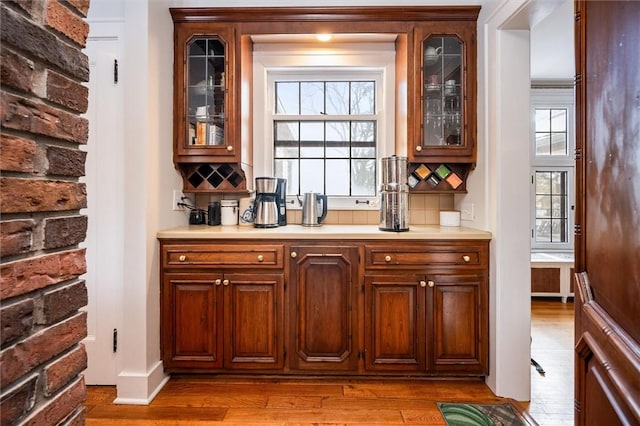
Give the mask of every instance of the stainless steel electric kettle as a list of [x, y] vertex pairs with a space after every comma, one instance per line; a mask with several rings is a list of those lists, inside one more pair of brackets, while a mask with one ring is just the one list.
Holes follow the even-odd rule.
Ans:
[[302, 226], [320, 226], [327, 214], [327, 196], [312, 192], [304, 193], [302, 209]]

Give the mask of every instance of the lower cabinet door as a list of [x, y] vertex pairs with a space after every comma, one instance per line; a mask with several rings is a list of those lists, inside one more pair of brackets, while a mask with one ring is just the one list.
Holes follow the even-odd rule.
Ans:
[[225, 274], [223, 284], [224, 289], [225, 357], [224, 368], [235, 369], [282, 369], [284, 365], [283, 318], [283, 292], [284, 278], [283, 274]]
[[295, 370], [334, 371], [358, 370], [358, 364], [358, 289], [358, 248], [347, 246], [292, 246], [290, 256], [291, 292], [290, 290], [291, 323], [290, 328], [291, 368]]
[[413, 371], [425, 370], [425, 288], [419, 284], [424, 282], [424, 278], [416, 275], [374, 275], [365, 277], [365, 366], [366, 370]]
[[433, 332], [433, 345], [429, 360], [428, 369], [438, 372], [463, 372], [467, 374], [488, 374], [488, 317], [485, 310], [488, 303], [487, 290], [487, 281], [485, 277], [473, 275], [434, 275], [428, 277], [429, 286], [432, 291], [431, 295], [432, 301], [431, 306], [432, 312], [428, 314]]
[[222, 367], [223, 363], [222, 313], [220, 307], [219, 299], [222, 294], [215, 283], [223, 277], [210, 274], [173, 274], [169, 273], [164, 275], [162, 298], [163, 361], [165, 369], [210, 369]]

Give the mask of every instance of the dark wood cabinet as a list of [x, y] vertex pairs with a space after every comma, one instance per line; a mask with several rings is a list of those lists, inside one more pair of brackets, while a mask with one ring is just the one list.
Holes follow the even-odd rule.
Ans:
[[291, 358], [291, 368], [306, 370], [356, 370], [358, 366], [358, 311], [357, 307], [359, 290], [358, 265], [358, 248], [354, 246], [312, 246], [292, 245], [290, 251], [291, 258], [290, 263], [290, 313], [292, 331], [290, 336]]
[[483, 242], [412, 243], [410, 248], [384, 244], [366, 244], [365, 249], [366, 262], [365, 289], [366, 320], [364, 325], [366, 340], [365, 363], [367, 369], [392, 371], [421, 370], [431, 374], [460, 375], [483, 375], [488, 373], [488, 244]]
[[425, 289], [420, 286], [421, 277], [414, 275], [374, 275], [365, 277], [365, 369], [372, 371], [380, 370], [407, 371], [421, 371], [425, 369], [425, 351], [427, 343], [427, 338], [425, 330]]
[[[282, 269], [282, 246], [272, 245], [221, 245], [216, 248], [210, 245], [187, 244], [163, 245], [163, 285], [161, 293], [162, 317], [162, 349], [164, 366], [167, 371], [211, 371], [221, 369], [246, 370], [281, 370], [284, 366], [284, 272], [269, 270], [279, 265]], [[234, 268], [255, 269], [250, 273], [233, 272]], [[213, 265], [225, 264], [227, 268], [208, 269]], [[174, 272], [187, 270], [192, 272]]]
[[430, 309], [429, 320], [433, 334], [431, 351], [429, 355], [429, 369], [441, 373], [463, 372], [467, 374], [487, 374], [488, 370], [487, 346], [488, 342], [487, 278], [481, 274], [477, 275], [467, 275], [450, 274], [428, 276], [427, 286], [430, 290]]
[[222, 296], [217, 290], [215, 282], [221, 279], [221, 275], [169, 273], [164, 275], [162, 291], [163, 296], [162, 311], [163, 322], [162, 326], [163, 358], [165, 369], [183, 368], [205, 369], [222, 367], [222, 336], [221, 329], [222, 317], [218, 315], [219, 300]]
[[402, 374], [456, 376], [480, 376], [488, 374], [488, 241], [432, 241], [292, 240], [272, 245], [258, 240], [161, 240], [162, 287], [161, 292], [162, 351], [165, 370], [171, 372], [242, 372], [295, 374], [396, 375]]

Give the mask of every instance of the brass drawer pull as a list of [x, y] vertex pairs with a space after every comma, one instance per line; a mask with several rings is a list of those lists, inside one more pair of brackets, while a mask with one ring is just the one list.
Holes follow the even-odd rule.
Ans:
[[221, 279], [216, 279], [215, 281], [215, 285], [217, 286], [221, 285], [221, 281], [222, 283]]
[[227, 149], [228, 153], [229, 152], [233, 151], [233, 146], [229, 145], [228, 145], [226, 149]]
[[290, 255], [292, 257], [290, 258], [295, 258], [297, 257], [297, 253], [294, 251], [292, 251]]
[[224, 279], [222, 283], [223, 285], [224, 286], [228, 286], [230, 283], [228, 279]]
[[420, 287], [424, 288], [425, 286], [426, 288], [427, 283], [423, 280], [422, 279], [419, 283]]
[[385, 262], [391, 262], [392, 259], [391, 256], [387, 255], [386, 257], [385, 255]]
[[182, 262], [184, 262], [186, 260], [186, 256], [184, 255], [180, 255], [179, 257], [179, 261]]
[[258, 255], [257, 259], [259, 263], [260, 262], [263, 262], [264, 258], [264, 256], [262, 255]]
[[470, 261], [470, 257], [471, 256], [465, 255], [461, 257], [463, 258], [461, 259], [463, 259], [465, 263], [469, 263]]
[[430, 288], [433, 288], [435, 286], [435, 282], [433, 280], [429, 280], [427, 284]]
[[416, 151], [421, 152], [422, 150], [422, 146], [419, 145], [415, 147]]

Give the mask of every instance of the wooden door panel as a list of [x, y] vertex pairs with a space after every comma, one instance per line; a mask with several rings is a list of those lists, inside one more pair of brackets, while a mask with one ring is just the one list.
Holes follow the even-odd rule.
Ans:
[[431, 315], [434, 335], [430, 368], [439, 371], [454, 371], [461, 370], [486, 374], [486, 360], [480, 342], [486, 340], [481, 337], [487, 334], [485, 321], [480, 311], [482, 295], [485, 287], [483, 277], [477, 276], [440, 275], [429, 277], [434, 284], [431, 303], [432, 311]]
[[425, 333], [424, 327], [425, 317], [424, 309], [425, 301], [425, 291], [419, 285], [421, 278], [417, 276], [367, 276], [365, 280], [365, 365], [367, 370], [391, 370], [416, 371], [424, 369]]
[[618, 424], [640, 424], [640, 384], [640, 322], [638, 318], [640, 294], [640, 263], [637, 256], [640, 251], [640, 143], [640, 110], [637, 103], [640, 90], [640, 56], [637, 52], [640, 41], [640, 3], [636, 1], [596, 1], [576, 0], [576, 141], [576, 275], [575, 328], [576, 350], [575, 389], [575, 425]]
[[297, 259], [292, 264], [292, 288], [293, 327], [292, 346], [296, 350], [291, 362], [295, 368], [334, 370], [351, 369], [355, 368], [357, 361], [357, 354], [353, 344], [353, 338], [357, 330], [357, 318], [353, 312], [357, 288], [357, 248], [353, 247], [340, 248], [336, 247], [291, 247], [297, 254]]
[[166, 274], [164, 285], [164, 298], [163, 307], [165, 315], [164, 332], [164, 364], [166, 368], [181, 367], [206, 368], [216, 368], [222, 366], [222, 332], [218, 306], [219, 293], [215, 284], [215, 277], [204, 274]]
[[226, 337], [225, 356], [225, 367], [236, 369], [281, 369], [283, 365], [283, 303], [282, 299], [284, 278], [282, 274], [225, 274], [225, 278], [229, 284], [224, 287], [225, 295], [225, 333]]

